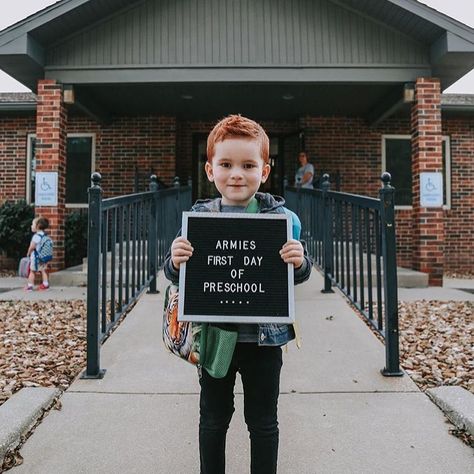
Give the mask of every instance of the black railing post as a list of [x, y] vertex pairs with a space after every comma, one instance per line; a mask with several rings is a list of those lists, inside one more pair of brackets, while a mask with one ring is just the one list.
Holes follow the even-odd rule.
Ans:
[[175, 204], [174, 208], [175, 214], [175, 222], [179, 222], [179, 199], [180, 189], [179, 191], [180, 185], [180, 179], [177, 175], [173, 180], [173, 186], [176, 190], [175, 197]]
[[158, 187], [157, 176], [153, 174], [150, 177], [150, 183], [149, 188], [151, 192], [153, 192], [150, 209], [150, 218], [149, 222], [150, 228], [148, 234], [148, 241], [147, 245], [148, 255], [148, 263], [150, 274], [149, 273], [150, 283], [148, 293], [154, 294], [158, 293], [157, 288], [157, 283], [156, 279], [157, 273], [157, 220], [157, 195]]
[[82, 374], [81, 378], [86, 379], [98, 379], [103, 378], [106, 370], [100, 368], [99, 302], [99, 290], [100, 286], [99, 282], [100, 270], [100, 251], [102, 220], [101, 208], [102, 198], [102, 190], [100, 186], [101, 176], [99, 173], [93, 173], [91, 177], [92, 184], [88, 191], [89, 198], [88, 227], [88, 245], [87, 260], [88, 264], [87, 275], [87, 360], [86, 371]]
[[394, 194], [395, 190], [390, 184], [391, 177], [389, 173], [385, 172], [381, 178], [383, 185], [379, 193], [380, 197], [380, 208], [383, 264], [385, 309], [385, 335], [386, 357], [386, 367], [380, 371], [385, 376], [402, 376], [403, 374], [399, 366], [399, 338], [398, 315], [398, 301], [397, 278], [396, 255], [395, 220], [394, 203]]
[[295, 198], [296, 196], [296, 201], [295, 203], [296, 209], [294, 212], [299, 216], [301, 216], [302, 212], [302, 193], [300, 192], [301, 188], [301, 186], [297, 184], [295, 184], [296, 189]]
[[323, 201], [322, 242], [323, 240], [323, 256], [324, 278], [324, 288], [321, 293], [333, 293], [331, 281], [332, 271], [332, 240], [331, 236], [332, 226], [331, 205], [328, 194], [330, 187], [329, 174], [324, 174], [322, 178], [322, 183], [321, 185]]

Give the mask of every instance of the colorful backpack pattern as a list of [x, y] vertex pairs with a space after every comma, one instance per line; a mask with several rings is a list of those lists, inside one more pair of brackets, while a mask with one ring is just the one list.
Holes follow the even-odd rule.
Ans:
[[171, 284], [166, 288], [163, 317], [162, 332], [163, 341], [166, 347], [169, 351], [181, 358], [194, 365], [198, 365], [199, 363], [201, 324], [189, 322], [179, 322], [178, 319], [178, 286]]
[[49, 236], [45, 234], [41, 239], [36, 250], [37, 256], [40, 263], [46, 263], [52, 260], [53, 256], [53, 241]]

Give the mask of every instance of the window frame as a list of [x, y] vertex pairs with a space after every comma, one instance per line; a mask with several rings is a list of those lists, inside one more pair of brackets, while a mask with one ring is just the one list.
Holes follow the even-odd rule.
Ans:
[[[443, 184], [445, 186], [446, 204], [443, 203], [442, 210], [451, 210], [451, 151], [450, 136], [446, 135], [442, 135], [442, 140], [445, 144], [445, 165], [446, 175]], [[411, 140], [411, 135], [397, 134], [382, 134], [382, 172], [386, 172], [386, 139], [396, 139]], [[413, 210], [413, 205], [395, 205], [395, 210]]]
[[[27, 156], [26, 183], [26, 200], [28, 204], [33, 204], [31, 201], [31, 172], [32, 150], [32, 139], [36, 139], [36, 133], [27, 133]], [[66, 138], [76, 138], [89, 137], [92, 139], [91, 150], [91, 173], [95, 172], [96, 158], [96, 133], [91, 133], [68, 133]], [[85, 203], [66, 203], [65, 206], [67, 208], [76, 209], [87, 208], [89, 204]]]

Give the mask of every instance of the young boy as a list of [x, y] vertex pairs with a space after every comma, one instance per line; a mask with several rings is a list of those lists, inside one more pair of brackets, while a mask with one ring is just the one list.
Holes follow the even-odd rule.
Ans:
[[38, 217], [32, 220], [31, 231], [34, 233], [26, 255], [30, 257], [30, 272], [28, 278], [28, 282], [25, 288], [26, 291], [33, 291], [36, 272], [41, 272], [42, 276], [42, 282], [38, 288], [40, 290], [45, 290], [49, 289], [48, 272], [47, 274], [48, 264], [39, 262], [38, 256], [36, 251], [45, 235], [45, 231], [49, 226], [49, 222], [47, 218], [42, 217]]
[[[236, 372], [241, 374], [244, 391], [244, 414], [251, 441], [251, 474], [276, 474], [279, 434], [277, 416], [277, 407], [282, 356], [281, 346], [295, 338], [293, 326], [273, 324], [239, 324], [237, 343], [228, 373], [223, 379], [212, 378], [203, 368], [201, 378], [199, 439], [201, 474], [223, 474], [225, 470], [225, 445], [226, 435], [234, 409], [234, 388]], [[209, 134], [207, 145], [208, 160], [205, 167], [208, 179], [213, 182], [222, 197], [212, 200], [200, 200], [191, 209], [200, 212], [245, 212], [250, 203], [258, 203], [258, 213], [289, 213], [283, 206], [284, 199], [269, 194], [257, 192], [261, 184], [266, 181], [270, 173], [269, 156], [269, 139], [262, 127], [255, 122], [239, 115], [231, 115], [220, 121]], [[301, 242], [292, 239], [285, 243], [280, 252], [283, 262], [294, 264], [294, 281], [299, 284], [309, 278], [312, 264]], [[165, 275], [173, 282], [178, 283], [180, 265], [192, 258], [193, 248], [190, 241], [181, 236], [174, 240], [165, 262]], [[302, 224], [292, 212], [294, 233], [298, 239]]]

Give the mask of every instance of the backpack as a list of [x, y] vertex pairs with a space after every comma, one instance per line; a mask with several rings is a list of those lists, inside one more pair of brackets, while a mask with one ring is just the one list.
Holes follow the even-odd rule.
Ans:
[[162, 335], [165, 346], [172, 353], [194, 365], [199, 364], [201, 324], [189, 322], [178, 322], [178, 307], [179, 289], [177, 285], [171, 284], [166, 288], [163, 318]]
[[36, 252], [39, 262], [44, 264], [52, 260], [53, 256], [53, 240], [46, 234], [42, 236], [42, 237], [36, 249]]
[[222, 378], [226, 376], [231, 362], [238, 336], [237, 330], [232, 327], [222, 327], [206, 323], [178, 322], [178, 309], [179, 287], [170, 283], [166, 290], [162, 329], [162, 335], [165, 346], [169, 351], [185, 361], [203, 368], [214, 378]]

